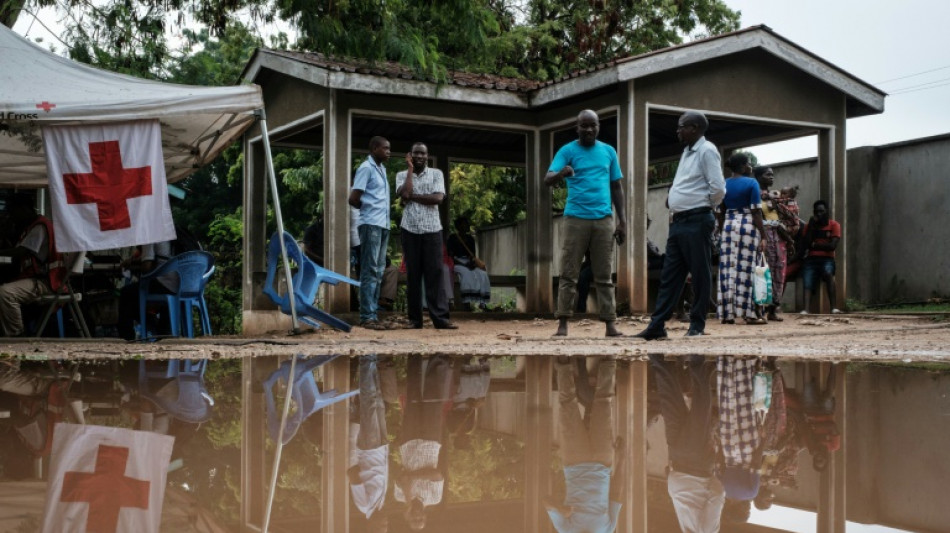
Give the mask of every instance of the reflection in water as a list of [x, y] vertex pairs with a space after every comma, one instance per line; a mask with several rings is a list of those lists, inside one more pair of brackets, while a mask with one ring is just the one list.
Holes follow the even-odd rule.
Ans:
[[[562, 505], [550, 498], [546, 503], [547, 511], [558, 533], [579, 532], [611, 532], [615, 529], [621, 505], [620, 483], [612, 473], [613, 467], [623, 462], [622, 446], [614, 440], [614, 419], [613, 414], [616, 377], [616, 360], [601, 360], [598, 364], [593, 396], [585, 406], [585, 416], [581, 415], [578, 395], [577, 366], [570, 358], [560, 357], [555, 365], [558, 390], [560, 447], [566, 490]], [[615, 462], [617, 451], [619, 456]]]
[[391, 359], [378, 363], [376, 355], [359, 356], [359, 394], [356, 402], [355, 416], [351, 417], [350, 440], [350, 454], [348, 474], [352, 498], [355, 505], [367, 520], [369, 531], [382, 533], [388, 530], [388, 518], [383, 511], [389, 479], [389, 449], [385, 405], [383, 399], [380, 378], [379, 365], [383, 364], [388, 368], [392, 367]]
[[443, 453], [443, 427], [445, 416], [445, 403], [450, 397], [452, 370], [450, 360], [444, 356], [434, 356], [426, 360], [419, 355], [408, 355], [406, 402], [399, 442], [399, 462], [402, 470], [396, 478], [394, 495], [396, 500], [404, 505], [403, 514], [412, 530], [422, 530], [427, 524], [427, 508], [442, 503], [445, 478], [442, 470], [445, 466]]
[[[681, 527], [684, 531], [699, 532], [714, 532], [719, 530], [721, 513], [725, 499], [725, 494], [722, 483], [714, 474], [716, 459], [716, 449], [714, 440], [713, 405], [709, 379], [715, 367], [700, 356], [691, 356], [667, 362], [660, 356], [652, 355], [650, 359], [656, 381], [661, 411], [664, 421], [669, 460], [668, 490]], [[687, 405], [682, 384], [685, 380], [691, 394], [691, 405]]]
[[[846, 487], [848, 519], [918, 531], [942, 531], [950, 520], [941, 492], [948, 466], [942, 449], [950, 430], [940, 422], [950, 410], [950, 374], [944, 369], [789, 362], [749, 357], [650, 357], [648, 362], [536, 358], [519, 377], [513, 358], [370, 356], [338, 358], [311, 371], [320, 391], [358, 391], [358, 395], [314, 412], [285, 446], [279, 473], [271, 532], [491, 532], [612, 531], [623, 532], [764, 531], [759, 525], [741, 524], [752, 503], [768, 515], [783, 516], [790, 507], [813, 513], [776, 526], [789, 531], [831, 531], [825, 522], [843, 510]], [[164, 531], [241, 531], [242, 524], [259, 525], [274, 446], [266, 426], [264, 382], [288, 357], [209, 361], [202, 375], [204, 394], [170, 376], [168, 362], [110, 361], [57, 362], [0, 360], [0, 531], [38, 532], [47, 484], [50, 436], [56, 420], [161, 432], [175, 437], [163, 508]], [[138, 376], [142, 364], [155, 375], [146, 384], [161, 402], [144, 395]], [[201, 409], [175, 413], [176, 401]], [[211, 417], [201, 423], [187, 421], [194, 412]], [[197, 397], [181, 397], [185, 390], [196, 390]], [[278, 406], [283, 391], [275, 385]]]

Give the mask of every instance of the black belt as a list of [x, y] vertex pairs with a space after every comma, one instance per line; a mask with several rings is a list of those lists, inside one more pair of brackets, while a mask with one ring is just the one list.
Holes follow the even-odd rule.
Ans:
[[709, 207], [699, 207], [675, 213], [672, 216], [672, 220], [675, 222], [679, 221], [697, 214], [708, 214], [713, 210]]

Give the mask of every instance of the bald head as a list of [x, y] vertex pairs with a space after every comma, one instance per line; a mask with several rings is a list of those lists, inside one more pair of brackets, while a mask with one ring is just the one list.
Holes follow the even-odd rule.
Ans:
[[685, 123], [695, 125], [701, 134], [704, 134], [708, 127], [708, 121], [703, 113], [696, 111], [687, 111], [682, 115], [682, 119]]
[[708, 121], [704, 115], [697, 111], [686, 111], [678, 120], [677, 136], [681, 142], [687, 145], [691, 145], [703, 136], [708, 126]]
[[593, 110], [587, 109], [579, 113], [577, 119], [577, 126], [578, 140], [581, 145], [588, 146], [594, 146], [599, 132], [599, 117]]

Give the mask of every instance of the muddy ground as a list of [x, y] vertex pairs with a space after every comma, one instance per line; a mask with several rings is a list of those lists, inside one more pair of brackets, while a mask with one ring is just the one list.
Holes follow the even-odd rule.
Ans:
[[[221, 358], [276, 355], [341, 353], [351, 355], [369, 354], [444, 353], [462, 355], [572, 355], [577, 356], [606, 355], [639, 358], [651, 353], [674, 355], [693, 353], [708, 355], [763, 355], [805, 359], [837, 360], [950, 361], [950, 317], [943, 315], [898, 316], [864, 315], [783, 315], [786, 320], [765, 325], [723, 325], [712, 319], [707, 325], [706, 335], [700, 338], [683, 338], [689, 324], [675, 321], [668, 322], [669, 340], [647, 342], [634, 337], [604, 338], [604, 325], [592, 317], [572, 320], [568, 337], [552, 337], [558, 323], [553, 318], [541, 319], [521, 314], [472, 314], [456, 314], [457, 330], [435, 330], [429, 322], [423, 330], [400, 328], [404, 321], [396, 317], [390, 323], [394, 329], [379, 331], [355, 327], [348, 333], [325, 328], [292, 335], [282, 330], [257, 337], [219, 336], [191, 339], [168, 339], [147, 343], [127, 343], [114, 339], [69, 340], [49, 339], [0, 339], [0, 355], [52, 359], [147, 357]], [[648, 316], [619, 318], [619, 330], [631, 336], [645, 327]]]

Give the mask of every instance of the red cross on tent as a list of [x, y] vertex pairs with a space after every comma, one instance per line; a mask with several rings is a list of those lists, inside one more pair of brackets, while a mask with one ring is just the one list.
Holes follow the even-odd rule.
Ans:
[[89, 142], [89, 156], [92, 166], [92, 173], [65, 173], [63, 177], [67, 200], [69, 204], [88, 203], [96, 203], [99, 217], [99, 229], [103, 231], [130, 228], [131, 224], [127, 199], [151, 194], [151, 167], [147, 166], [127, 169], [123, 167], [119, 141]]
[[117, 532], [156, 533], [160, 530], [161, 514], [167, 472], [174, 438], [153, 433], [110, 427], [59, 423], [54, 428], [47, 494], [42, 533], [64, 532], [113, 533]]
[[85, 502], [89, 503], [86, 525], [87, 531], [112, 532], [117, 530], [119, 512], [122, 507], [133, 507], [147, 510], [149, 506], [149, 481], [136, 479], [126, 476], [125, 471], [129, 453], [129, 448], [103, 445], [99, 445], [95, 469], [92, 473], [78, 472], [67, 472], [64, 477], [60, 502]]
[[65, 126], [45, 126], [42, 131], [49, 175], [49, 186], [56, 243], [61, 252], [86, 251], [125, 247], [173, 240], [175, 235], [167, 191], [161, 128], [159, 120], [142, 120], [130, 122]]

